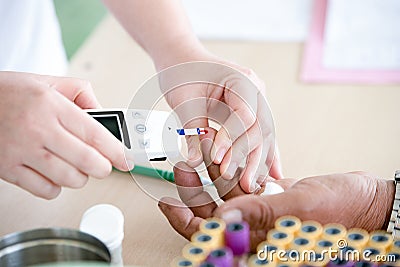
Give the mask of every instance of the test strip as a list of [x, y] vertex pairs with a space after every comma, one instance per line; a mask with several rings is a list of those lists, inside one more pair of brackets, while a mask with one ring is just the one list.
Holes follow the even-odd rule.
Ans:
[[209, 132], [203, 128], [199, 128], [185, 129], [181, 128], [183, 129], [178, 129], [176, 130], [179, 136], [180, 135], [184, 136], [195, 135], [201, 135], [206, 134]]

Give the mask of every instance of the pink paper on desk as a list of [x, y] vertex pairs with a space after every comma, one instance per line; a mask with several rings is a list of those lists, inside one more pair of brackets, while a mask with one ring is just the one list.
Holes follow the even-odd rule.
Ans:
[[325, 22], [327, 10], [327, 0], [315, 0], [309, 36], [304, 49], [302, 67], [301, 79], [306, 82], [315, 83], [340, 83], [363, 84], [395, 84], [400, 83], [400, 70], [351, 70], [329, 69], [323, 66], [324, 31], [325, 27]]

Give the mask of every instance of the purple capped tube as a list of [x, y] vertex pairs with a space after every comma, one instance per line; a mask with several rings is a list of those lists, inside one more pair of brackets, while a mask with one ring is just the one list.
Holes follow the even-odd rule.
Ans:
[[229, 267], [233, 266], [234, 259], [232, 250], [228, 247], [224, 247], [226, 248], [222, 248], [211, 251], [207, 258], [207, 262], [213, 263], [216, 267]]
[[354, 265], [355, 264], [351, 261], [340, 259], [335, 259], [337, 260], [330, 261], [327, 266], [328, 267], [353, 267]]
[[249, 252], [250, 250], [250, 231], [249, 226], [247, 222], [243, 221], [244, 222], [236, 223], [231, 223], [227, 225], [225, 233], [225, 242], [226, 246], [230, 248], [232, 251], [234, 256], [239, 256]]

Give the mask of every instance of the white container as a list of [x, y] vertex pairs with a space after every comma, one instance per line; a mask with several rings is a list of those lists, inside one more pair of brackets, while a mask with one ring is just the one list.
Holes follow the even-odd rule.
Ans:
[[124, 217], [120, 209], [112, 205], [108, 204], [100, 204], [94, 206], [90, 208], [83, 214], [80, 225], [80, 230], [94, 236], [100, 240], [106, 245], [110, 252], [113, 265], [121, 266], [123, 265], [122, 252], [122, 243], [124, 236]]

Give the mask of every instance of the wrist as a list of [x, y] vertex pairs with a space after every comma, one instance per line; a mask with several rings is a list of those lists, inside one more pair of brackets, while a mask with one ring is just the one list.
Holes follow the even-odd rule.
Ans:
[[380, 220], [380, 229], [382, 229], [386, 231], [391, 217], [393, 204], [395, 197], [395, 187], [396, 189], [395, 183], [391, 180], [379, 180], [381, 181], [377, 181], [382, 184], [382, 191], [380, 192], [381, 196], [378, 196], [380, 200], [377, 200], [381, 203], [382, 207], [381, 213], [384, 215]]
[[200, 42], [197, 38], [191, 37], [184, 37], [180, 38], [175, 39], [186, 41], [168, 41], [164, 43], [163, 48], [158, 50], [153, 53], [150, 53], [157, 71], [179, 64], [187, 62], [198, 61], [216, 61], [218, 58], [211, 54]]

